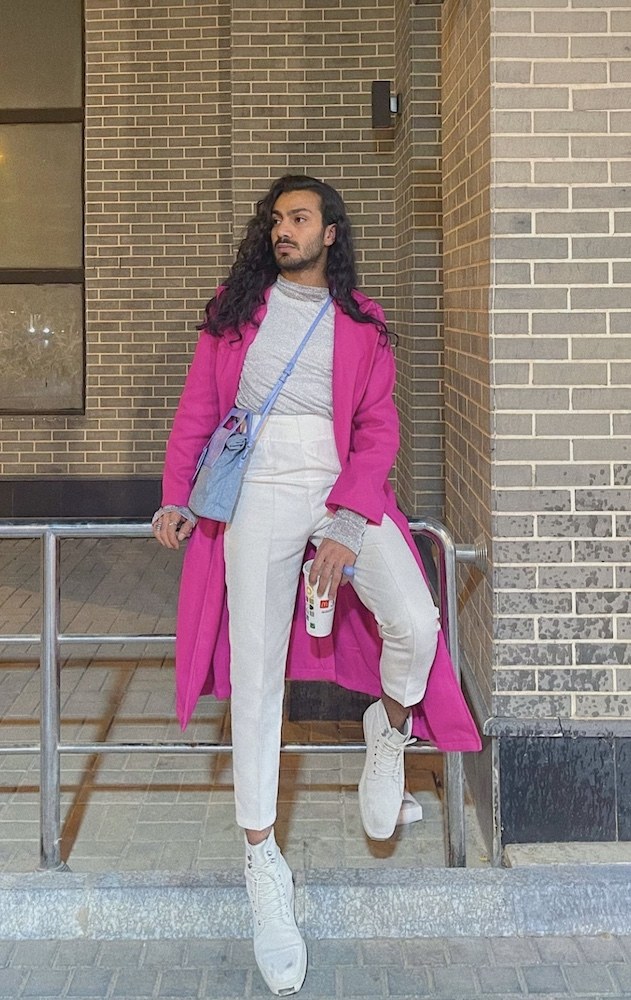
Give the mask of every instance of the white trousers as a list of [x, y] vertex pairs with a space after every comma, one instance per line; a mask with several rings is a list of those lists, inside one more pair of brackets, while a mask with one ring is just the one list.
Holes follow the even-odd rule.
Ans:
[[[235, 517], [224, 535], [231, 657], [233, 767], [237, 824], [247, 829], [262, 830], [275, 822], [286, 659], [298, 582], [308, 541], [318, 545], [331, 516], [324, 502], [340, 470], [331, 421], [323, 417], [276, 415], [269, 418], [251, 455]], [[381, 525], [367, 525], [351, 585], [364, 605], [374, 614], [383, 642], [380, 666], [382, 691], [406, 707], [421, 701], [437, 645], [438, 613], [415, 559], [396, 525], [386, 515]]]

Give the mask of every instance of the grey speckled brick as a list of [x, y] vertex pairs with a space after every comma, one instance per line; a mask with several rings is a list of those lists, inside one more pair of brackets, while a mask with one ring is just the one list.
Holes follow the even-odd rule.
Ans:
[[521, 691], [535, 691], [537, 684], [537, 673], [530, 669], [515, 670], [500, 669], [496, 669], [493, 674], [494, 689], [496, 692]]
[[497, 609], [499, 615], [522, 614], [540, 614], [544, 613], [567, 614], [573, 613], [573, 600], [571, 594], [561, 593], [555, 590], [551, 591], [541, 591], [533, 593], [501, 592], [497, 593]]
[[497, 617], [495, 625], [495, 637], [500, 641], [504, 639], [517, 639], [534, 641], [535, 637], [534, 619], [511, 617]]
[[536, 588], [537, 578], [537, 572], [536, 568], [530, 567], [500, 566], [502, 567], [494, 567], [493, 582], [494, 586], [497, 591], [506, 590], [528, 590]]
[[572, 546], [569, 541], [559, 542], [552, 540], [544, 542], [540, 541], [527, 540], [522, 542], [518, 541], [497, 541], [494, 546], [494, 557], [498, 563], [529, 563], [533, 564], [548, 563], [568, 563], [572, 561]]
[[538, 633], [540, 638], [547, 639], [586, 639], [613, 638], [613, 624], [611, 618], [605, 617], [595, 618], [577, 617], [539, 617], [538, 622]]
[[503, 716], [510, 716], [514, 718], [537, 718], [548, 719], [571, 715], [572, 701], [570, 696], [557, 696], [495, 695], [493, 701], [493, 708], [496, 715]]
[[575, 543], [575, 562], [621, 562], [626, 563], [631, 561], [631, 540], [624, 539], [611, 541], [598, 541], [580, 540]]
[[631, 664], [631, 647], [626, 643], [607, 643], [597, 644], [588, 642], [576, 644], [576, 659], [578, 664], [612, 665], [623, 665]]
[[569, 511], [571, 503], [571, 495], [568, 490], [558, 489], [544, 489], [540, 490], [497, 490], [495, 495], [497, 513], [517, 511], [522, 512]]
[[601, 515], [538, 515], [537, 520], [537, 532], [539, 536], [562, 537], [574, 536], [579, 537], [583, 536], [591, 538], [596, 537], [611, 538], [613, 534], [613, 516]]
[[569, 643], [502, 643], [497, 642], [495, 647], [496, 651], [496, 658], [498, 669], [502, 666], [542, 666], [571, 664], [573, 660], [573, 646]]
[[576, 692], [587, 691], [613, 691], [613, 670], [584, 670], [576, 669], [562, 670], [558, 669], [552, 670], [543, 669], [538, 671], [537, 677], [538, 681], [538, 689], [542, 691], [572, 691]]
[[610, 591], [593, 591], [577, 592], [576, 597], [576, 614], [592, 614], [596, 613], [611, 614], [628, 614], [631, 610], [631, 595], [625, 591]]
[[591, 564], [586, 566], [574, 567], [553, 567], [541, 566], [538, 571], [540, 587], [544, 589], [553, 588], [582, 589], [586, 587], [601, 588], [614, 586], [614, 569], [610, 566], [600, 566]]

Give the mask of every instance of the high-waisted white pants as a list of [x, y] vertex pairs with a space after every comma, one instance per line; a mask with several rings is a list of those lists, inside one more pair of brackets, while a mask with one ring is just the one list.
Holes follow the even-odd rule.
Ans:
[[[224, 535], [231, 657], [233, 767], [237, 824], [246, 829], [263, 830], [275, 821], [286, 660], [290, 630], [305, 548], [309, 540], [318, 545], [331, 516], [324, 503], [340, 471], [331, 421], [324, 417], [272, 415], [268, 419], [250, 459], [235, 516]], [[409, 548], [398, 528], [386, 515], [381, 525], [367, 525], [351, 585], [364, 605], [374, 614], [383, 642], [380, 666], [383, 692], [407, 707], [421, 701], [437, 645], [438, 615], [427, 586]]]

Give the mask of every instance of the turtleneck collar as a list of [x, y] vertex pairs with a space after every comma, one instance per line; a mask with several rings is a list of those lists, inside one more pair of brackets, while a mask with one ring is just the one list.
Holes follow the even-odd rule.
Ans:
[[328, 288], [313, 286], [303, 285], [296, 282], [289, 281], [279, 274], [276, 281], [276, 287], [281, 293], [289, 298], [305, 301], [323, 302], [329, 294]]

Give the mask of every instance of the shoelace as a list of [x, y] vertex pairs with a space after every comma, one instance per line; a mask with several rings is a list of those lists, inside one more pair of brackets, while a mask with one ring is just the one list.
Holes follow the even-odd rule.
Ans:
[[254, 899], [252, 904], [258, 923], [279, 917], [285, 918], [288, 914], [288, 908], [286, 895], [280, 883], [280, 873], [263, 869], [253, 869], [250, 874], [254, 885]]
[[396, 773], [400, 764], [400, 758], [406, 746], [416, 742], [415, 737], [408, 737], [405, 741], [398, 745], [394, 745], [387, 740], [387, 731], [380, 734], [376, 743], [373, 761], [373, 772], [382, 776], [393, 777]]

